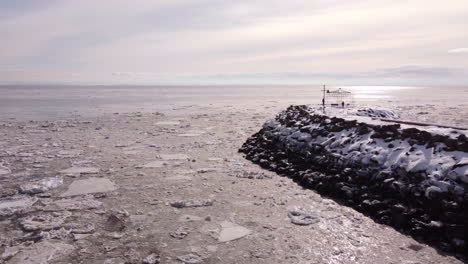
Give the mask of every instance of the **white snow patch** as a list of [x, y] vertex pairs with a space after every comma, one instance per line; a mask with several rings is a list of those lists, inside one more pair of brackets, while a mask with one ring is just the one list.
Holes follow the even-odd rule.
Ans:
[[[426, 186], [434, 185], [449, 181], [455, 186], [457, 179], [468, 184], [468, 153], [460, 151], [449, 151], [442, 150], [447, 146], [443, 143], [439, 142], [435, 144], [435, 147], [430, 147], [426, 145], [410, 144], [408, 140], [393, 140], [387, 143], [383, 139], [371, 137], [373, 131], [364, 135], [360, 135], [356, 132], [356, 128], [346, 129], [339, 132], [330, 132], [327, 137], [318, 136], [313, 138], [301, 132], [296, 128], [282, 126], [277, 120], [270, 120], [263, 125], [267, 128], [272, 129], [272, 133], [279, 137], [281, 141], [286, 142], [292, 146], [304, 144], [311, 146], [315, 144], [323, 146], [329, 153], [333, 152], [346, 160], [351, 160], [365, 164], [374, 164], [390, 170], [401, 168], [408, 172], [425, 172], [428, 178], [422, 183]], [[364, 123], [375, 125], [388, 125], [389, 123], [372, 118], [361, 116], [352, 116], [344, 110], [334, 110], [335, 116]], [[455, 129], [445, 128], [417, 127], [417, 129], [427, 131], [433, 134], [440, 134], [446, 136], [453, 133], [451, 132]], [[384, 114], [392, 117], [393, 113], [380, 109], [368, 112], [377, 113], [386, 113]], [[320, 124], [311, 124], [308, 128], [320, 129]], [[311, 108], [311, 114], [317, 114], [322, 115], [322, 113]], [[400, 130], [406, 128], [415, 126], [401, 125]], [[465, 132], [458, 131], [460, 134]], [[443, 190], [447, 188], [440, 188]]]

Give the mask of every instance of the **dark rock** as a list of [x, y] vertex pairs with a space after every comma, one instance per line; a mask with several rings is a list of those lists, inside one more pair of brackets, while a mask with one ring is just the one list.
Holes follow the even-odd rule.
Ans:
[[125, 221], [117, 216], [113, 214], [109, 216], [105, 224], [104, 228], [106, 231], [113, 232], [120, 232], [124, 230], [126, 226], [125, 225]]
[[415, 251], [419, 251], [423, 249], [424, 247], [420, 245], [416, 244], [411, 244], [407, 247], [410, 249]]

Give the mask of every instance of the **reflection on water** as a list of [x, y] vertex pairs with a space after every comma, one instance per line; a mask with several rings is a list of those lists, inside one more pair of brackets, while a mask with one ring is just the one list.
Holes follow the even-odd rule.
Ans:
[[354, 94], [353, 97], [355, 99], [376, 99], [374, 100], [383, 99], [387, 99], [392, 98], [395, 96], [385, 95], [367, 94]]
[[345, 86], [344, 89], [348, 90], [353, 93], [353, 97], [359, 101], [378, 101], [384, 99], [390, 99], [396, 97], [395, 93], [399, 91], [404, 90], [421, 89], [421, 87], [416, 87], [394, 86]]
[[371, 102], [378, 103], [407, 104], [431, 104], [431, 103], [448, 105], [453, 104], [457, 105], [460, 104], [465, 104], [468, 100], [468, 96], [462, 92], [466, 91], [466, 87], [421, 87], [399, 86], [345, 86], [342, 88], [353, 93], [353, 98], [355, 99], [355, 103], [369, 103]]

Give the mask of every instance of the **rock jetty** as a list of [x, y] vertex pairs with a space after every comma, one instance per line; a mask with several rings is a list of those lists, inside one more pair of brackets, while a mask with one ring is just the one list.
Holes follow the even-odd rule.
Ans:
[[247, 159], [267, 169], [291, 178], [300, 184], [319, 193], [333, 198], [371, 217], [379, 223], [389, 225], [402, 232], [445, 251], [466, 257], [468, 237], [468, 138], [463, 131], [450, 129], [428, 128], [420, 128], [397, 124], [380, 122], [378, 118], [398, 118], [391, 112], [369, 110], [351, 111], [354, 115], [332, 116], [304, 105], [291, 106], [277, 115], [275, 119], [266, 122], [261, 130], [249, 138], [240, 149]]

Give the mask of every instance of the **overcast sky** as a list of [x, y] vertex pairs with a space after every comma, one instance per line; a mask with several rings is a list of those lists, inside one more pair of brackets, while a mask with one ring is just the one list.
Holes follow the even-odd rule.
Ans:
[[128, 84], [287, 84], [384, 85], [468, 85], [468, 0], [306, 0], [251, 0], [247, 1], [209, 0], [72, 0], [1, 0], [0, 5], [0, 83]]

